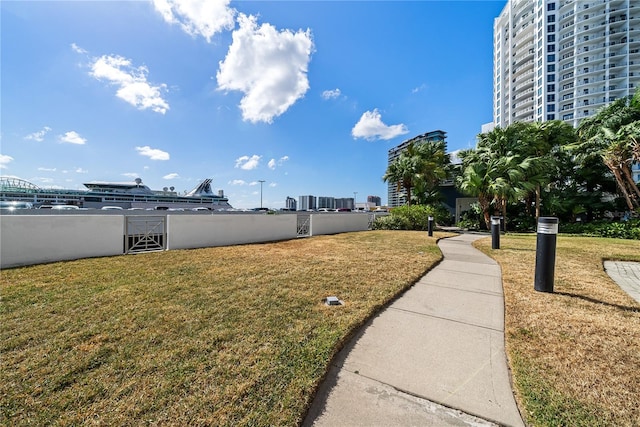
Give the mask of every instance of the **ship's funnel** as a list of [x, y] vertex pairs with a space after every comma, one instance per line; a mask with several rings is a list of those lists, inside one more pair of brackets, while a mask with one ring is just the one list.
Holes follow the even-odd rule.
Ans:
[[214, 196], [211, 186], [212, 179], [207, 178], [193, 189], [187, 193], [187, 196], [191, 197]]

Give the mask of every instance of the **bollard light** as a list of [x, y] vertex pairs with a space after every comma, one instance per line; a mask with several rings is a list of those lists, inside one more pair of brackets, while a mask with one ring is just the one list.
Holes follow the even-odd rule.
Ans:
[[433, 216], [429, 216], [428, 219], [428, 236], [431, 237], [433, 236]]
[[492, 249], [500, 249], [500, 235], [501, 217], [497, 216], [491, 216], [491, 225], [492, 245]]
[[540, 217], [538, 220], [536, 250], [536, 258], [534, 287], [536, 291], [553, 293], [556, 250], [556, 245], [558, 230], [558, 218], [554, 217]]

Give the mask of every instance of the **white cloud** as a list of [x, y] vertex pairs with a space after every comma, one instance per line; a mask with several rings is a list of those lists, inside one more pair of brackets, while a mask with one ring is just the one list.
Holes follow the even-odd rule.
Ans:
[[73, 43], [72, 42], [71, 47], [76, 53], [83, 54], [87, 54], [88, 52], [84, 49], [80, 47], [75, 43]]
[[53, 179], [48, 177], [36, 177], [29, 180], [46, 184], [54, 182], [53, 181]]
[[322, 92], [322, 98], [326, 100], [338, 98], [341, 94], [341, 92], [339, 88], [337, 88], [333, 90], [326, 90]]
[[170, 180], [174, 179], [179, 178], [179, 174], [177, 173], [171, 173], [164, 176], [163, 175], [163, 179], [168, 180]]
[[276, 166], [282, 166], [284, 162], [285, 162], [290, 159], [289, 158], [288, 156], [282, 156], [277, 162], [275, 159], [271, 159], [268, 163], [268, 167], [273, 170], [275, 170]]
[[154, 86], [147, 82], [147, 78], [148, 70], [146, 66], [133, 67], [130, 60], [117, 55], [103, 55], [92, 63], [90, 75], [99, 80], [106, 80], [117, 87], [116, 96], [122, 99], [140, 110], [150, 109], [155, 112], [165, 114], [169, 108], [169, 104], [162, 97], [162, 92], [166, 91], [168, 85], [164, 84]]
[[259, 182], [257, 181], [253, 181], [248, 184], [250, 186], [255, 186], [259, 184]]
[[42, 130], [32, 133], [24, 137], [24, 139], [29, 140], [33, 140], [38, 142], [42, 142], [44, 140], [44, 136], [50, 131], [51, 131], [51, 127], [45, 126]]
[[232, 185], [240, 185], [240, 186], [248, 184], [243, 180], [237, 179], [235, 180], [229, 181], [229, 184]]
[[127, 177], [135, 179], [135, 178], [139, 177], [139, 174], [135, 173], [123, 173], [120, 175]]
[[377, 109], [376, 108], [373, 112], [367, 110], [361, 117], [352, 130], [352, 136], [355, 138], [364, 138], [368, 140], [382, 139], [387, 140], [409, 132], [407, 128], [404, 124], [393, 125], [389, 126], [382, 122], [381, 115]]
[[141, 147], [136, 147], [136, 149], [140, 155], [148, 157], [152, 160], [170, 160], [170, 157], [169, 153], [158, 149], [154, 149], [148, 146]]
[[240, 168], [244, 170], [252, 170], [257, 168], [260, 160], [262, 156], [254, 155], [250, 157], [245, 155], [246, 156], [239, 157], [236, 161], [235, 167]]
[[269, 187], [273, 188], [277, 186], [277, 183], [273, 182], [269, 184]]
[[428, 87], [424, 83], [419, 86], [413, 89], [412, 89], [411, 93], [415, 93], [414, 94], [426, 89]]
[[0, 169], [6, 168], [8, 164], [14, 160], [13, 157], [7, 155], [1, 154], [0, 155]]
[[75, 170], [76, 173], [81, 173], [85, 174], [88, 173], [88, 170], [86, 170], [80, 167]]
[[79, 145], [83, 145], [85, 144], [87, 140], [86, 139], [81, 137], [77, 132], [73, 131], [69, 131], [64, 134], [59, 136], [59, 141], [65, 143], [69, 143]]
[[233, 32], [233, 41], [224, 60], [219, 63], [220, 67], [216, 75], [219, 90], [244, 92], [240, 105], [244, 121], [272, 123], [274, 118], [282, 114], [307, 92], [309, 86], [307, 71], [313, 46], [310, 30], [294, 32], [290, 30], [277, 31], [275, 27], [269, 24], [258, 26], [255, 17], [240, 14], [238, 18], [239, 29]]
[[200, 35], [210, 42], [213, 35], [224, 30], [231, 30], [234, 26], [235, 9], [227, 7], [231, 0], [152, 0], [156, 9], [163, 17], [165, 21], [171, 24], [179, 24], [182, 29], [188, 34], [194, 37]]
[[52, 172], [56, 172], [57, 170], [57, 168], [52, 168], [38, 167], [38, 171]]

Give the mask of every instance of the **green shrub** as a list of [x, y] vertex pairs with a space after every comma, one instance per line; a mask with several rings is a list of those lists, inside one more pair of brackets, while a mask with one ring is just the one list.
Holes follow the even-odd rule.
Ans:
[[537, 226], [535, 217], [529, 216], [518, 216], [509, 220], [507, 228], [509, 231], [522, 232], [530, 232], [535, 231]]
[[409, 221], [404, 217], [396, 215], [386, 215], [388, 216], [379, 217], [375, 220], [372, 226], [372, 230], [406, 230], [410, 229]]
[[481, 208], [479, 203], [472, 203], [469, 210], [462, 212], [462, 213], [458, 222], [457, 225], [460, 228], [471, 230], [477, 230], [481, 229], [481, 225], [484, 221]]
[[576, 234], [580, 234], [597, 237], [604, 237], [628, 239], [640, 240], [640, 219], [633, 219], [628, 221], [616, 222], [600, 221], [588, 223], [559, 223], [559, 230], [561, 233]]
[[415, 230], [426, 231], [428, 228], [428, 218], [432, 216], [436, 224], [447, 224], [449, 221], [449, 214], [446, 208], [442, 206], [422, 205], [414, 205], [410, 206], [401, 206], [392, 209], [390, 215], [376, 219], [373, 225], [373, 229], [380, 230], [380, 229], [391, 230]]

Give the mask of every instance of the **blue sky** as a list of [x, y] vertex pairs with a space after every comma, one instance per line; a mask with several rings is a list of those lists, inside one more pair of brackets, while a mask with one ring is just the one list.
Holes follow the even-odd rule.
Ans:
[[286, 197], [303, 195], [353, 197], [360, 203], [372, 194], [387, 200], [387, 187], [381, 178], [387, 168], [387, 150], [414, 136], [436, 129], [446, 131], [449, 151], [472, 147], [482, 124], [492, 121], [492, 23], [507, 1], [236, 1], [200, 0], [104, 1], [1, 1], [1, 106], [0, 174], [25, 179], [45, 188], [82, 188], [87, 181], [132, 181], [137, 177], [154, 190], [173, 186], [178, 191], [189, 190], [204, 178], [213, 178], [215, 189], [223, 189], [235, 208], [252, 208], [260, 205], [259, 180], [263, 180], [263, 206], [283, 208]]

